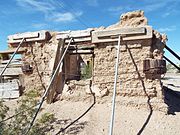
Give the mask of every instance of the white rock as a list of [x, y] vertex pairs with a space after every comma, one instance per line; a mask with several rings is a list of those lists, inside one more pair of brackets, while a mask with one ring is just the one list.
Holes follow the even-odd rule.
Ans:
[[91, 88], [91, 90], [90, 89], [89, 85], [86, 85], [86, 93], [91, 94], [91, 91], [92, 89], [92, 92], [96, 95], [94, 96], [101, 97], [106, 96], [108, 93], [108, 89], [107, 88], [102, 90], [96, 85], [92, 85]]

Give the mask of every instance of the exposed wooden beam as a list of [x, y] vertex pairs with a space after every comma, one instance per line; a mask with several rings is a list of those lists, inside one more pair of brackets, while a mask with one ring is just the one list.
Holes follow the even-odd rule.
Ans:
[[[3, 75], [4, 76], [17, 76], [21, 74], [23, 74], [22, 71], [23, 70], [19, 67], [14, 67], [16, 68], [7, 68]], [[0, 73], [3, 69], [4, 68], [0, 68]]]
[[92, 54], [93, 52], [93, 50], [73, 50], [68, 52], [71, 54]]
[[70, 31], [66, 31], [58, 32], [57, 35], [56, 39], [59, 39], [57, 40], [62, 39], [66, 39], [65, 42], [66, 43], [68, 43], [71, 37], [75, 38], [74, 39], [74, 42], [80, 42], [91, 41], [91, 31], [92, 33], [93, 29], [86, 29], [88, 30], [84, 30]]
[[130, 40], [145, 39], [152, 38], [152, 28], [148, 26], [144, 26], [146, 27], [135, 27], [137, 28], [133, 27], [123, 28], [112, 30], [93, 31], [92, 34], [92, 43], [109, 42], [118, 41], [118, 35], [123, 35], [122, 38], [122, 40]]
[[[0, 54], [13, 54], [15, 52], [16, 48], [10, 48], [10, 49], [2, 51], [0, 51]], [[22, 54], [27, 51], [26, 49], [22, 48], [20, 48], [17, 52], [17, 54]]]
[[40, 41], [44, 40], [48, 38], [49, 35], [50, 37], [50, 33], [47, 31], [41, 30], [43, 31], [29, 32], [22, 33], [11, 35], [8, 36], [8, 41], [6, 41], [10, 44], [18, 43], [21, 42], [22, 39], [25, 38], [25, 42], [34, 41]]

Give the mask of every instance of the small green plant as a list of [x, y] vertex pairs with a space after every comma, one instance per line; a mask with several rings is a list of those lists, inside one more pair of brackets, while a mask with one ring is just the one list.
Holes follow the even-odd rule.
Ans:
[[3, 58], [3, 55], [1, 53], [0, 55], [0, 60], [4, 59]]
[[[6, 123], [2, 123], [0, 126], [0, 135], [21, 135], [25, 134], [33, 117], [35, 112], [37, 108], [31, 107], [37, 105], [39, 97], [39, 93], [35, 90], [31, 91], [27, 92], [29, 93], [25, 93], [23, 97], [18, 101], [18, 105], [20, 105], [15, 109], [15, 113], [18, 113], [24, 110], [27, 110], [16, 116], [11, 119], [11, 121]], [[34, 125], [31, 129], [28, 135], [45, 135], [45, 132], [51, 129], [50, 123], [54, 121], [55, 120], [54, 115], [49, 113], [45, 113], [37, 120], [36, 121]], [[8, 110], [8, 108], [3, 105], [1, 101], [0, 103], [0, 118], [1, 120], [5, 118]]]
[[85, 65], [83, 70], [81, 74], [81, 79], [85, 79], [83, 80], [88, 79], [92, 77], [92, 69], [93, 65], [92, 67], [92, 62], [90, 62], [86, 65]]
[[8, 112], [9, 108], [3, 104], [3, 100], [0, 100], [0, 120], [2, 120], [7, 116], [5, 114]]
[[40, 117], [42, 118], [38, 120], [39, 123], [46, 124], [47, 122], [50, 123], [48, 122], [53, 122], [55, 119], [54, 114], [46, 113], [45, 113]]
[[45, 135], [45, 133], [49, 131], [52, 127], [50, 124], [55, 120], [54, 114], [46, 113], [44, 113], [41, 117], [41, 118], [37, 120], [35, 124], [32, 128], [29, 134], [30, 135]]
[[[5, 116], [6, 118], [6, 113], [8, 112], [9, 108], [8, 107], [4, 105], [2, 100], [0, 100], [0, 121], [4, 120]], [[4, 133], [5, 123], [3, 122], [4, 123], [0, 123], [0, 135], [2, 135]]]

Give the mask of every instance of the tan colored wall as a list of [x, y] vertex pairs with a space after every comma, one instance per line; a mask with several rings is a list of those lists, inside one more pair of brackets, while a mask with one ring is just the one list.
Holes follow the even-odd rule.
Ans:
[[[156, 77], [159, 78], [154, 80], [146, 79], [144, 74], [143, 71], [143, 60], [148, 58], [151, 59], [151, 55], [152, 39], [148, 39], [146, 40], [142, 40], [130, 41], [122, 43], [120, 50], [120, 56], [118, 74], [117, 93], [124, 96], [146, 96], [146, 92], [149, 96], [154, 97], [158, 96], [159, 98], [163, 97], [162, 93], [162, 89], [160, 81], [160, 76]], [[115, 69], [115, 64], [116, 50], [115, 45], [117, 45], [117, 41], [113, 43], [105, 43], [97, 44], [97, 48], [94, 49], [95, 58], [94, 61], [94, 71], [93, 75], [94, 81], [93, 79], [94, 85], [99, 85], [99, 88], [103, 89], [107, 87], [110, 92], [114, 91], [113, 90], [114, 79]], [[130, 50], [126, 49], [126, 44]], [[132, 56], [132, 59], [129, 53], [129, 50]], [[135, 65], [134, 66], [133, 59], [135, 63]], [[137, 69], [136, 71], [136, 67], [137, 65]]]
[[29, 63], [33, 68], [33, 72], [28, 74], [23, 74], [24, 83], [23, 85], [25, 86], [25, 90], [44, 90], [44, 88], [43, 87], [48, 85], [49, 83], [52, 72], [54, 66], [54, 62], [58, 45], [58, 42], [52, 38], [50, 41], [45, 41], [33, 43], [30, 42], [26, 43], [26, 47], [27, 51], [22, 57], [23, 62]]

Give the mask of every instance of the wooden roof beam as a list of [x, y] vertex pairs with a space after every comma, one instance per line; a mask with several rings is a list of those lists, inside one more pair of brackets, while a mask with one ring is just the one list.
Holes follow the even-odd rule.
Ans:
[[92, 43], [109, 42], [118, 41], [118, 37], [119, 35], [123, 35], [122, 40], [130, 40], [147, 39], [152, 38], [152, 28], [149, 26], [145, 26], [143, 27], [133, 27], [121, 28], [113, 30], [109, 30], [95, 31], [92, 32]]
[[20, 43], [23, 38], [25, 38], [25, 41], [24, 42], [36, 41], [40, 41], [48, 39], [50, 37], [50, 33], [48, 31], [42, 30], [43, 31], [29, 32], [22, 33], [11, 35], [9, 35], [8, 38], [7, 42], [10, 44]]

